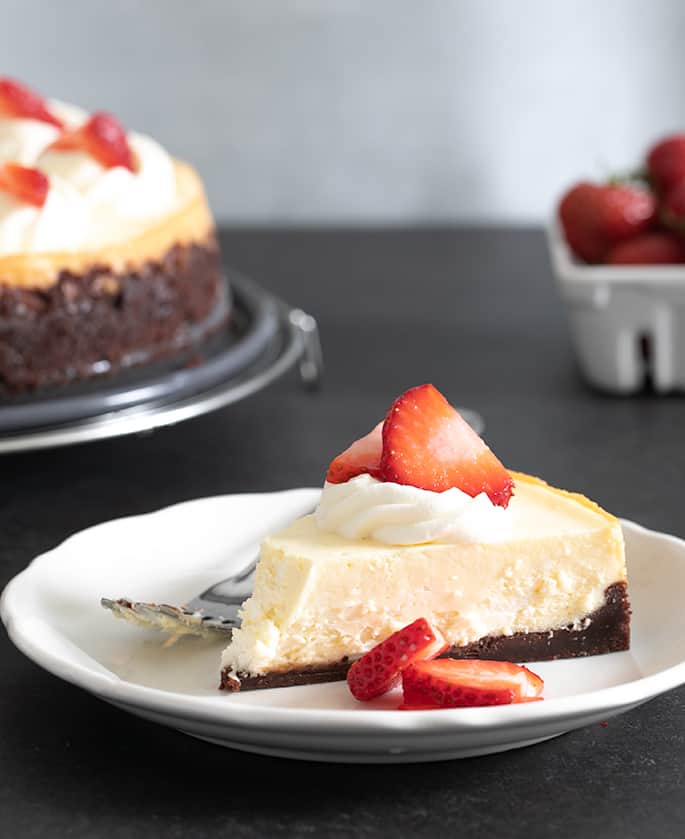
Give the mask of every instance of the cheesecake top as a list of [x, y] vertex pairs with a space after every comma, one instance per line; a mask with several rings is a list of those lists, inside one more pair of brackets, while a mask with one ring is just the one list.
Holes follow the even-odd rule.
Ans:
[[[542, 539], [552, 539], [596, 530], [618, 523], [617, 519], [583, 496], [554, 488], [539, 479], [519, 473], [512, 473], [516, 483], [516, 494], [512, 497], [508, 508], [510, 527], [509, 538], [493, 540], [484, 537], [482, 543], [499, 542], [511, 543]], [[347, 538], [337, 533], [321, 529], [317, 524], [315, 515], [310, 515], [297, 520], [283, 530], [265, 538], [265, 545], [295, 554], [302, 549], [310, 559], [324, 561], [352, 552], [356, 555], [361, 552], [375, 558], [396, 553], [399, 548], [411, 550], [413, 545], [390, 545], [371, 538]], [[445, 548], [443, 543], [433, 542], [429, 545], [417, 543], [424, 550], [432, 546]], [[463, 540], [472, 543], [476, 540]]]
[[450, 543], [506, 541], [511, 538], [512, 524], [512, 510], [493, 503], [484, 491], [472, 496], [455, 486], [439, 493], [408, 485], [379, 480], [368, 474], [360, 474], [343, 483], [336, 484], [326, 482], [315, 514], [317, 523], [322, 530], [337, 533], [349, 539], [370, 539], [387, 544], [406, 545], [435, 542]]

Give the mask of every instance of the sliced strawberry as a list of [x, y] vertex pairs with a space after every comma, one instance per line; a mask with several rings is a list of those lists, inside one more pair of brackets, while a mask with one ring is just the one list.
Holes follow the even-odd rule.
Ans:
[[368, 701], [385, 693], [398, 684], [405, 668], [416, 662], [432, 659], [444, 652], [448, 645], [439, 631], [430, 626], [426, 619], [420, 618], [407, 626], [391, 635], [353, 663], [347, 674], [348, 685], [354, 697], [361, 701]]
[[383, 427], [383, 449], [380, 468], [380, 480], [409, 485], [440, 493], [455, 486], [473, 497], [484, 491], [494, 504], [506, 507], [512, 494], [513, 480], [501, 463], [477, 434], [432, 384], [425, 384], [409, 390], [395, 401], [387, 415]]
[[129, 145], [125, 129], [115, 117], [107, 113], [99, 112], [92, 115], [88, 121], [77, 129], [64, 131], [60, 137], [54, 142], [50, 148], [56, 150], [83, 150], [106, 168], [121, 166], [134, 172], [134, 157]]
[[402, 680], [404, 700], [401, 710], [416, 710], [429, 708], [470, 707], [507, 704], [530, 701], [540, 698], [544, 685], [543, 680], [525, 667], [508, 662], [496, 661], [439, 659], [414, 663], [403, 671]]
[[46, 175], [37, 169], [22, 166], [12, 162], [0, 162], [0, 189], [9, 193], [17, 200], [41, 208], [45, 203], [49, 189], [49, 181]]
[[63, 123], [53, 114], [49, 110], [43, 98], [31, 89], [13, 79], [6, 77], [0, 77], [0, 116], [8, 117], [33, 119], [51, 124], [58, 128], [62, 128]]
[[326, 479], [329, 483], [343, 483], [360, 474], [369, 474], [374, 477], [378, 477], [382, 450], [382, 431], [383, 423], [381, 422], [369, 433], [355, 442], [332, 461], [329, 467]]

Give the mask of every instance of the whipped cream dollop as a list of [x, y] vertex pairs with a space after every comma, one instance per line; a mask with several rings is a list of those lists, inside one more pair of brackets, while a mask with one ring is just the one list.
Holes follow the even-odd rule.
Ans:
[[[177, 200], [177, 186], [173, 160], [154, 139], [130, 131], [128, 139], [136, 165], [134, 173], [121, 166], [106, 168], [85, 152], [78, 150], [55, 150], [48, 148], [59, 136], [59, 129], [44, 122], [28, 119], [1, 118], [0, 123], [0, 158], [40, 169], [49, 177], [50, 188], [45, 205], [41, 209], [29, 206], [0, 191], [0, 256], [27, 252], [66, 251], [95, 249], [125, 239], [139, 231], [141, 222], [153, 221], [172, 211]], [[77, 128], [89, 118], [87, 113], [73, 106], [53, 101], [49, 103], [50, 110], [70, 129]]]
[[83, 241], [88, 222], [86, 209], [77, 192], [66, 183], [55, 183], [50, 187], [44, 206], [40, 208], [21, 202], [0, 190], [0, 256], [24, 252], [59, 252], [79, 249]]
[[455, 487], [440, 493], [389, 482], [381, 482], [368, 475], [360, 475], [338, 485], [326, 482], [315, 514], [316, 522], [321, 529], [353, 540], [368, 539], [392, 545], [407, 545], [431, 543], [490, 543], [504, 541], [512, 537], [512, 513], [510, 509], [494, 505], [485, 493], [472, 497]]

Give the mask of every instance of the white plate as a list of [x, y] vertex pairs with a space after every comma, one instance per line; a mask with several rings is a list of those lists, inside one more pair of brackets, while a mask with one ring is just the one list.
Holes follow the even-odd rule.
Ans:
[[108, 522], [77, 534], [52, 551], [39, 557], [4, 590], [0, 611], [12, 640], [26, 655], [51, 672], [132, 713], [223, 745], [264, 754], [316, 760], [356, 762], [408, 762], [446, 759], [491, 753], [528, 745], [624, 712], [685, 681], [685, 542], [624, 521], [633, 612], [633, 639], [631, 652], [531, 665], [545, 680], [545, 702], [500, 707], [410, 712], [393, 710], [399, 699], [391, 694], [371, 705], [354, 702], [344, 682], [232, 694], [217, 691], [220, 644], [188, 638], [164, 649], [159, 635], [114, 619], [98, 605], [102, 594], [179, 603], [248, 561], [262, 536], [313, 506], [319, 490], [301, 489], [269, 494], [236, 495], [197, 500], [147, 515]]

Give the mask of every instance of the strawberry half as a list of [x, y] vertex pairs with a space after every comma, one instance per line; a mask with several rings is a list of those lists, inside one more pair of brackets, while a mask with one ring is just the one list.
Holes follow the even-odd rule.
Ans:
[[6, 77], [0, 77], [0, 116], [4, 117], [33, 119], [51, 124], [58, 128], [62, 128], [63, 124], [57, 117], [50, 112], [43, 98], [31, 89], [13, 79]]
[[327, 482], [335, 484], [343, 483], [361, 474], [368, 474], [378, 478], [382, 449], [382, 429], [383, 423], [381, 422], [368, 434], [356, 441], [331, 462], [326, 478]]
[[37, 169], [22, 166], [12, 162], [0, 162], [0, 190], [8, 192], [17, 200], [40, 208], [45, 204], [49, 189], [49, 181], [46, 175]]
[[107, 113], [99, 112], [92, 115], [89, 120], [77, 129], [64, 131], [60, 137], [49, 147], [54, 150], [83, 150], [106, 168], [121, 166], [134, 172], [134, 159], [124, 127], [115, 117]]
[[431, 627], [424, 617], [419, 619], [391, 635], [386, 639], [353, 663], [347, 674], [347, 683], [354, 697], [361, 701], [368, 701], [385, 693], [399, 683], [404, 669], [415, 663], [433, 658], [444, 652], [448, 645], [439, 631]]
[[401, 710], [413, 710], [497, 705], [533, 701], [540, 698], [544, 687], [543, 680], [527, 668], [508, 662], [497, 661], [440, 659], [435, 661], [423, 661], [415, 663], [405, 669], [402, 674], [404, 700]]
[[436, 492], [441, 492], [455, 487], [474, 497], [484, 491], [495, 505], [506, 507], [513, 492], [513, 479], [501, 463], [478, 435], [432, 384], [425, 384], [409, 390], [396, 400], [388, 413], [383, 426], [383, 447], [380, 468], [380, 479]]

